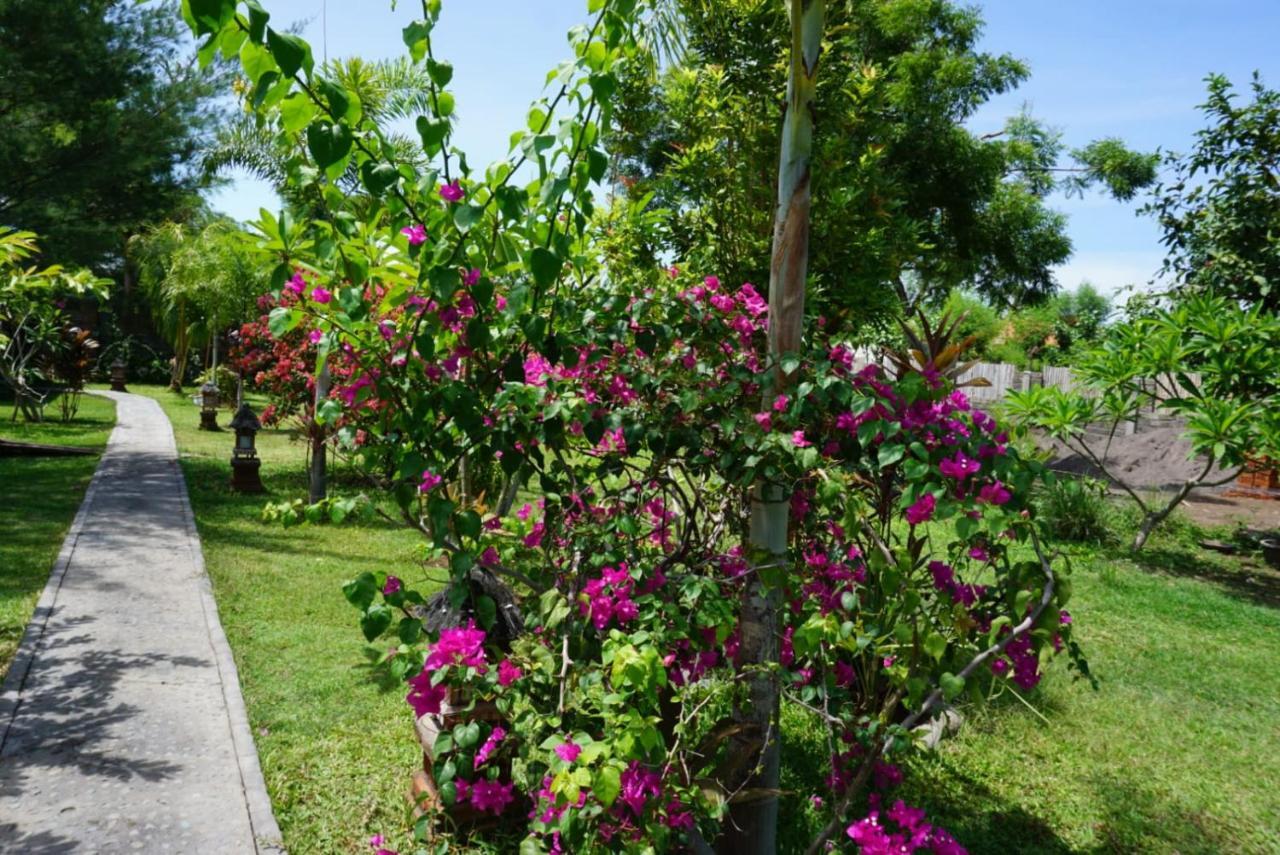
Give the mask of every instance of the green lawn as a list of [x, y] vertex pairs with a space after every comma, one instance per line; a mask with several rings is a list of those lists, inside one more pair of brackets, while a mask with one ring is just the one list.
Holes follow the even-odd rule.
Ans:
[[[1125, 549], [1068, 548], [1075, 587], [1069, 609], [1100, 687], [1096, 692], [1055, 664], [1028, 700], [1035, 713], [1008, 694], [985, 708], [964, 708], [966, 719], [959, 735], [911, 764], [905, 787], [893, 796], [923, 808], [973, 853], [1280, 853], [1280, 681], [1280, 576], [1253, 557], [1243, 561], [1198, 549], [1199, 531], [1176, 518], [1168, 531], [1157, 533], [1136, 563]], [[799, 839], [815, 825], [803, 801], [824, 751], [813, 722], [795, 711], [784, 718], [784, 735], [809, 750], [784, 783], [797, 791], [789, 801]]]
[[[903, 797], [922, 806], [973, 852], [1280, 852], [1280, 586], [1273, 574], [1198, 550], [1187, 530], [1155, 538], [1138, 566], [1121, 551], [1074, 549], [1075, 589], [1072, 611], [1102, 689], [1095, 692], [1056, 666], [1029, 700], [1049, 723], [1011, 700], [968, 712], [961, 735], [915, 765]], [[383, 522], [285, 529], [257, 521], [263, 498], [235, 496], [227, 487], [230, 435], [197, 432], [198, 412], [188, 399], [158, 390], [140, 390], [160, 400], [173, 420], [224, 625], [235, 653], [267, 781], [288, 848], [296, 852], [367, 852], [367, 836], [380, 831], [402, 845], [407, 776], [419, 761], [401, 688], [384, 685], [370, 669], [355, 617], [338, 588], [363, 569], [411, 575], [417, 537]], [[303, 447], [282, 431], [259, 436], [265, 482], [276, 500], [303, 495]], [[792, 755], [786, 782], [796, 793], [785, 802], [786, 841], [800, 840], [808, 820], [803, 809], [822, 758]], [[819, 745], [803, 717], [790, 711], [786, 736], [797, 749]], [[357, 490], [338, 475], [339, 490]]]
[[[27, 624], [99, 459], [95, 456], [73, 457], [0, 457], [0, 569], [0, 679], [5, 675]], [[33, 424], [8, 419], [10, 406], [1, 406], [0, 438], [26, 442], [98, 448], [104, 448], [115, 419], [115, 404], [108, 399], [85, 395], [76, 419], [66, 424], [57, 420], [56, 405], [47, 409], [49, 421]]]

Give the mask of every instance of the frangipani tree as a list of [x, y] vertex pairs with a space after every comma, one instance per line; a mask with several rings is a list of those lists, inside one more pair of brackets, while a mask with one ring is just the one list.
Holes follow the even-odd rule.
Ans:
[[[1138, 310], [1133, 317], [1110, 328], [1100, 346], [1084, 354], [1072, 371], [1082, 385], [1070, 392], [1052, 386], [1010, 393], [1007, 406], [1011, 417], [1043, 430], [1092, 463], [1132, 499], [1144, 515], [1132, 547], [1141, 550], [1151, 534], [1193, 490], [1229, 483], [1250, 458], [1274, 457], [1280, 449], [1280, 319], [1260, 306], [1246, 310], [1230, 299], [1203, 294], [1175, 298], [1169, 306]], [[1186, 419], [1186, 436], [1203, 465], [1199, 473], [1156, 502], [1144, 496], [1106, 463], [1108, 447], [1120, 426], [1162, 408]], [[1092, 440], [1086, 431], [1089, 425], [1102, 425], [1108, 433], [1102, 442]], [[1213, 474], [1219, 470], [1232, 470], [1227, 476]]]

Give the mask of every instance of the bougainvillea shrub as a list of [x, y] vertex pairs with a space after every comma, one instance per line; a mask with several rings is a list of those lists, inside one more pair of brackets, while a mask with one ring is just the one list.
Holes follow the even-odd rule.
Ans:
[[[569, 34], [574, 58], [556, 70], [505, 161], [476, 170], [452, 146], [452, 68], [433, 54], [431, 34], [441, 6], [429, 0], [403, 34], [411, 59], [430, 75], [414, 160], [401, 157], [403, 144], [312, 59], [305, 41], [273, 29], [259, 4], [189, 0], [187, 12], [208, 53], [238, 54], [265, 122], [301, 155], [293, 179], [325, 212], [283, 228], [284, 217], [259, 224], [264, 242], [280, 259], [267, 329], [279, 342], [301, 333], [316, 355], [345, 365], [333, 399], [333, 419], [359, 419], [360, 442], [429, 555], [425, 568], [391, 567], [360, 574], [344, 588], [367, 639], [385, 648], [384, 665], [405, 682], [406, 716], [460, 715], [431, 745], [439, 797], [416, 827], [421, 837], [462, 833], [504, 852], [668, 851], [702, 847], [719, 837], [728, 806], [770, 797], [749, 783], [776, 730], [743, 723], [751, 683], [764, 672], [825, 723], [831, 763], [817, 798], [831, 821], [810, 848], [960, 851], [957, 843], [889, 793], [900, 774], [894, 762], [917, 741], [912, 730], [946, 702], [993, 679], [1029, 689], [1060, 648], [1080, 664], [1065, 606], [1070, 588], [1041, 553], [1027, 500], [1037, 470], [951, 380], [958, 349], [937, 341], [885, 369], [855, 365], [848, 331], [812, 317], [798, 352], [768, 355], [769, 301], [757, 287], [687, 272], [618, 269], [602, 263], [593, 235], [594, 195], [610, 164], [600, 142], [622, 67], [649, 59], [641, 41], [646, 8], [632, 0], [590, 0], [591, 21]], [[766, 664], [749, 665], [740, 606], [758, 592], [779, 607]], [[745, 534], [764, 487], [791, 510], [786, 542], [754, 549]], [[475, 471], [500, 472], [499, 489], [477, 490]], [[487, 821], [453, 829], [461, 809]]]

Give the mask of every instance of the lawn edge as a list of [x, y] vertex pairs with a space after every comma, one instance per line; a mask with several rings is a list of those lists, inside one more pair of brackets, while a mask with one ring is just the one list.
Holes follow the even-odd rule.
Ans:
[[21, 693], [37, 648], [44, 634], [60, 589], [83, 528], [88, 509], [101, 481], [103, 464], [118, 426], [118, 420], [108, 437], [107, 444], [102, 450], [96, 467], [63, 542], [45, 585], [36, 603], [0, 688], [0, 720], [3, 724], [3, 730], [0, 734], [0, 749], [5, 744], [19, 708]]

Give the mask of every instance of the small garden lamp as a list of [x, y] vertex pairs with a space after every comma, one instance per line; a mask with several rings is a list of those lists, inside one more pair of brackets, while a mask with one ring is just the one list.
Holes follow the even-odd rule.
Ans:
[[200, 398], [201, 412], [200, 429], [211, 431], [219, 430], [216, 420], [217, 414], [217, 408], [220, 402], [218, 388], [215, 382], [211, 379], [200, 387]]
[[259, 473], [261, 461], [256, 452], [256, 434], [261, 428], [260, 421], [248, 403], [242, 403], [230, 423], [236, 437], [231, 460], [232, 474], [231, 487], [238, 492], [251, 493], [261, 493], [265, 491]]
[[110, 367], [110, 390], [114, 392], [128, 392], [125, 383], [127, 366], [123, 359], [118, 355]]

